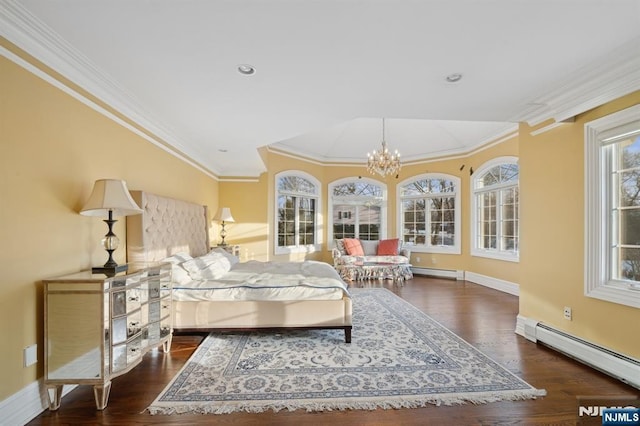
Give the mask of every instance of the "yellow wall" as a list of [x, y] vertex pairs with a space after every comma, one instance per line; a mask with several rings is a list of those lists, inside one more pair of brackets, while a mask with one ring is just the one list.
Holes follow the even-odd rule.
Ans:
[[[536, 319], [567, 332], [635, 358], [640, 358], [640, 340], [634, 337], [640, 335], [640, 310], [633, 308], [584, 296], [584, 123], [636, 104], [640, 103], [640, 91], [578, 116], [574, 123], [566, 124], [536, 136], [530, 134], [531, 128], [521, 124], [520, 135], [521, 246], [520, 315]], [[563, 319], [563, 306], [571, 306], [573, 315], [573, 321]]]
[[[219, 182], [219, 207], [230, 207], [235, 223], [225, 224], [227, 235], [225, 240], [228, 244], [240, 246], [240, 261], [254, 260], [265, 261], [269, 260], [269, 242], [270, 226], [268, 220], [268, 173], [263, 173], [257, 182]], [[219, 244], [221, 240], [219, 236], [220, 226], [216, 221], [215, 226], [216, 232], [211, 244]]]
[[[99, 218], [82, 216], [78, 213], [89, 195], [95, 180], [101, 178], [116, 178], [125, 180], [131, 190], [138, 189], [208, 205], [215, 210], [218, 204], [218, 185], [217, 181], [148, 142], [5, 58], [0, 56], [0, 267], [0, 354], [0, 401], [13, 394], [43, 376], [43, 316], [42, 279], [72, 272], [103, 264], [107, 256], [99, 243], [106, 231], [106, 226]], [[114, 230], [121, 240], [121, 246], [114, 254], [117, 262], [125, 263], [125, 218], [119, 218]], [[38, 364], [23, 368], [23, 347], [38, 343]]]

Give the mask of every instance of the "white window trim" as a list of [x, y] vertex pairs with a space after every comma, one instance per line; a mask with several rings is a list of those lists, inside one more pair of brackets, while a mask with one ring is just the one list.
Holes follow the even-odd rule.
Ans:
[[[488, 258], [513, 262], [519, 262], [519, 251], [514, 253], [497, 250], [485, 249], [479, 248], [477, 244], [478, 243], [477, 212], [477, 193], [482, 191], [477, 190], [475, 184], [476, 178], [473, 176], [479, 176], [488, 170], [500, 164], [518, 164], [518, 157], [512, 156], [504, 156], [502, 157], [497, 157], [486, 162], [477, 169], [474, 174], [470, 176], [471, 200], [471, 225], [470, 252], [472, 256]], [[498, 190], [504, 187], [510, 187], [514, 184], [500, 184], [491, 186], [491, 190]], [[520, 210], [518, 205], [518, 212]]]
[[397, 229], [397, 234], [401, 240], [404, 238], [403, 231], [404, 218], [402, 212], [402, 204], [403, 198], [401, 195], [401, 188], [408, 183], [418, 180], [425, 179], [445, 179], [453, 181], [457, 187], [454, 193], [455, 201], [455, 213], [454, 218], [456, 231], [453, 246], [435, 246], [413, 245], [402, 242], [410, 248], [412, 252], [423, 253], [454, 254], [461, 254], [461, 235], [462, 231], [461, 216], [461, 178], [452, 175], [440, 173], [424, 173], [426, 174], [416, 175], [399, 182], [396, 186], [397, 201], [396, 205]]
[[364, 177], [360, 178], [356, 177], [350, 177], [348, 178], [342, 178], [329, 183], [328, 190], [327, 235], [329, 250], [335, 248], [335, 241], [333, 237], [333, 207], [334, 203], [333, 196], [333, 188], [340, 185], [351, 182], [360, 181], [380, 187], [382, 190], [382, 199], [380, 215], [381, 216], [380, 233], [380, 238], [381, 240], [386, 238], [387, 222], [387, 213], [388, 193], [386, 184], [371, 178]]
[[[313, 176], [305, 172], [297, 170], [289, 170], [280, 172], [275, 175], [274, 223], [274, 254], [278, 255], [304, 253], [312, 253], [321, 250], [322, 243], [320, 217], [321, 217], [321, 186], [320, 181]], [[278, 180], [284, 176], [296, 176], [308, 180], [314, 184], [316, 188], [316, 192], [315, 196], [316, 204], [314, 238], [314, 244], [294, 246], [288, 246], [282, 247], [278, 246], [278, 196], [285, 194], [278, 191]], [[313, 197], [311, 194], [299, 193], [293, 195]]]
[[636, 105], [619, 112], [585, 123], [585, 165], [584, 169], [585, 191], [585, 226], [584, 233], [585, 237], [584, 256], [584, 292], [586, 296], [633, 307], [640, 308], [640, 288], [635, 289], [627, 282], [619, 280], [609, 280], [611, 267], [609, 254], [610, 212], [611, 208], [607, 193], [606, 185], [609, 180], [605, 175], [609, 172], [609, 166], [606, 162], [602, 147], [603, 140], [620, 133], [620, 127], [640, 119], [640, 105]]

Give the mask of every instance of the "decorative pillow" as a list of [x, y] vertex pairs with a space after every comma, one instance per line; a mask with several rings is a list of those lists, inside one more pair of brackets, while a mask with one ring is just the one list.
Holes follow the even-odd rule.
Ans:
[[375, 256], [377, 253], [377, 249], [379, 242], [378, 240], [360, 240], [360, 242], [363, 248], [364, 255], [367, 256]]
[[183, 263], [182, 266], [193, 280], [205, 280], [218, 279], [220, 278], [231, 269], [231, 263], [227, 257], [220, 253], [216, 252], [211, 252], [207, 254]]
[[400, 241], [399, 239], [389, 239], [385, 240], [381, 240], [378, 246], [377, 255], [383, 255], [394, 256], [398, 255], [398, 249]]
[[335, 241], [335, 245], [336, 249], [340, 252], [341, 255], [345, 255], [347, 254], [345, 248], [343, 239], [336, 239]]
[[343, 239], [345, 250], [348, 255], [355, 256], [364, 256], [364, 252], [360, 240], [356, 239], [347, 238]]

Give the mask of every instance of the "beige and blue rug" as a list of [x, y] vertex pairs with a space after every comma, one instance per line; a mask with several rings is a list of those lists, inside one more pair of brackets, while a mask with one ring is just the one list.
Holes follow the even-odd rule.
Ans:
[[309, 411], [418, 407], [428, 404], [444, 405], [530, 399], [545, 395], [545, 391], [536, 389], [514, 375], [428, 316], [386, 289], [353, 289], [353, 340], [351, 344], [344, 343], [344, 333], [340, 330], [287, 331], [278, 334], [253, 332], [233, 334], [212, 334], [206, 338], [174, 379], [148, 408], [150, 414], [255, 412], [303, 409]]

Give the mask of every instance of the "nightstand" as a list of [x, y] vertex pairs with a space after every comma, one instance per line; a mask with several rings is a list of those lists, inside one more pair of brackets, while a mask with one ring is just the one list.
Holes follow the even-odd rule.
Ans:
[[131, 268], [128, 273], [121, 273], [111, 277], [86, 271], [65, 276], [44, 280], [44, 379], [49, 395], [49, 409], [58, 410], [64, 384], [93, 385], [96, 406], [99, 411], [107, 406], [112, 379], [127, 372], [141, 362], [143, 354], [162, 344], [165, 352], [169, 351], [172, 337], [171, 294], [171, 264], [161, 263], [150, 266]]

